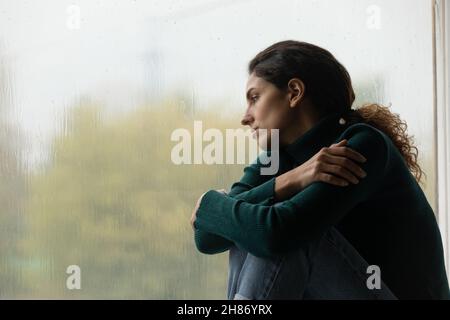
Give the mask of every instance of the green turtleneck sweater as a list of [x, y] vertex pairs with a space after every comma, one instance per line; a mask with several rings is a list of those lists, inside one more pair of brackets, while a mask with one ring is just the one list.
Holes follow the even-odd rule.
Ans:
[[[403, 158], [389, 137], [372, 126], [362, 123], [340, 125], [338, 114], [332, 114], [322, 119], [295, 142], [280, 149], [280, 167], [276, 175], [266, 176], [260, 174], [261, 165], [259, 160], [244, 169], [244, 175], [241, 180], [233, 185], [228, 195], [212, 190], [205, 193], [200, 203], [194, 225], [196, 246], [202, 252], [210, 254], [226, 251], [232, 244], [258, 257], [269, 258], [279, 256], [300, 248], [307, 242], [317, 239], [334, 225], [370, 264], [379, 266], [383, 280], [399, 299], [450, 299], [450, 294], [445, 268], [441, 236], [433, 211], [420, 187], [408, 169]], [[347, 146], [361, 153], [368, 160], [360, 166], [368, 175], [357, 184], [351, 184], [345, 187], [336, 186], [322, 182], [314, 182], [287, 200], [276, 203], [274, 189], [276, 176], [304, 163], [320, 150], [343, 139], [348, 139]]]

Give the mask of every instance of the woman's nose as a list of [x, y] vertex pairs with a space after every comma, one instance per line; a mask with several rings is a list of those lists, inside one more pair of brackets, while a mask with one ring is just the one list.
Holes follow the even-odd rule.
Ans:
[[244, 125], [251, 125], [251, 123], [252, 123], [254, 119], [253, 118], [248, 112], [249, 111], [247, 111], [241, 121], [241, 124]]

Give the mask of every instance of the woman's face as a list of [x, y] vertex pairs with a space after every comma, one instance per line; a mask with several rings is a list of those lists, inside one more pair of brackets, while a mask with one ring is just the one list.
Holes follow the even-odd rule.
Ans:
[[269, 149], [271, 145], [271, 130], [275, 129], [279, 129], [279, 141], [283, 141], [283, 134], [286, 128], [292, 125], [293, 121], [292, 113], [294, 108], [290, 108], [289, 94], [279, 89], [273, 84], [262, 78], [255, 76], [253, 72], [248, 78], [246, 90], [247, 106], [247, 110], [241, 122], [242, 125], [247, 125], [251, 127], [253, 132], [253, 136], [257, 139], [258, 145], [263, 149]]

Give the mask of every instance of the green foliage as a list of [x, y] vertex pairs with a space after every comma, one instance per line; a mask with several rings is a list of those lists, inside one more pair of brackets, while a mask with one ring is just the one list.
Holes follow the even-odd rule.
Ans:
[[[194, 118], [191, 111], [172, 101], [166, 101], [158, 107], [144, 107], [116, 117], [107, 116], [98, 105], [86, 104], [73, 108], [68, 118], [67, 134], [56, 137], [52, 144], [51, 161], [46, 170], [30, 178], [30, 198], [26, 208], [26, 236], [21, 243], [21, 250], [28, 261], [22, 275], [28, 289], [22, 296], [37, 298], [88, 298], [225, 299], [228, 262], [228, 253], [210, 256], [197, 252], [193, 239], [193, 232], [189, 223], [192, 210], [199, 196], [209, 189], [227, 188], [242, 175], [243, 165], [174, 165], [170, 157], [172, 147], [177, 143], [170, 140], [171, 131], [179, 127], [192, 131]], [[213, 113], [202, 112], [195, 115], [195, 120], [204, 120], [203, 128], [213, 127], [221, 129], [238, 127], [238, 118], [221, 118]], [[66, 285], [66, 267], [73, 264], [81, 267], [81, 290], [67, 290]]]

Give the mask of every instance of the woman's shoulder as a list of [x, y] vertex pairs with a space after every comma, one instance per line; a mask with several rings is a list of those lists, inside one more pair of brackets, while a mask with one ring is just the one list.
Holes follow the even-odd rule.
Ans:
[[388, 136], [383, 132], [377, 128], [366, 123], [356, 123], [347, 127], [340, 136], [337, 141], [344, 139], [348, 141], [347, 146], [357, 151], [363, 155], [368, 159], [372, 159], [372, 163], [374, 162], [378, 163], [380, 170], [385, 171], [391, 166], [392, 152], [395, 152], [396, 148]]
[[373, 143], [373, 147], [377, 146], [379, 147], [383, 147], [386, 151], [393, 147], [395, 147], [389, 136], [379, 129], [369, 124], [361, 122], [350, 125], [343, 131], [338, 140], [354, 138], [352, 139], [362, 140], [368, 143]]
[[360, 133], [364, 133], [368, 135], [372, 135], [381, 137], [386, 138], [387, 136], [384, 132], [373, 126], [367, 123], [362, 122], [358, 122], [348, 126], [343, 132], [342, 134], [345, 135], [354, 135]]

